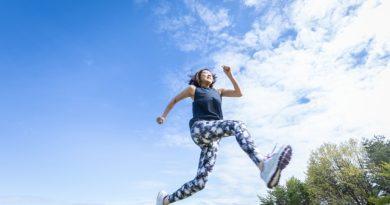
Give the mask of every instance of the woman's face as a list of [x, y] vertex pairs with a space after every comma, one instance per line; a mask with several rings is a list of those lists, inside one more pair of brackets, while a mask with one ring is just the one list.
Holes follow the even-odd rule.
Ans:
[[207, 85], [210, 85], [213, 81], [213, 76], [211, 72], [207, 70], [203, 70], [200, 74], [200, 82], [206, 83], [207, 81]]

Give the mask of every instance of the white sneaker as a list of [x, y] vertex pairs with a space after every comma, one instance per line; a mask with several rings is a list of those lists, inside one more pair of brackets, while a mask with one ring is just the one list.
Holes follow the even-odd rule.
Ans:
[[158, 194], [156, 201], [156, 205], [164, 205], [164, 199], [168, 194], [164, 191], [160, 191]]
[[276, 153], [272, 153], [268, 155], [264, 158], [262, 164], [263, 162], [262, 172], [260, 173], [261, 177], [265, 182], [266, 183], [268, 188], [272, 188], [278, 185], [281, 173], [282, 170], [288, 165], [291, 158], [292, 153], [292, 149], [290, 145], [285, 145], [280, 147], [280, 148]]

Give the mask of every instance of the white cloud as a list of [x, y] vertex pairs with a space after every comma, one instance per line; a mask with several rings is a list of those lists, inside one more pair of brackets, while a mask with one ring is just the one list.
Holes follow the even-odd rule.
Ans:
[[186, 0], [185, 3], [187, 7], [189, 7], [190, 11], [194, 13], [199, 18], [200, 18], [210, 31], [215, 32], [219, 31], [224, 28], [230, 26], [230, 22], [229, 17], [228, 10], [224, 8], [215, 9], [211, 9], [198, 1], [192, 0]]
[[219, 31], [224, 28], [230, 25], [230, 23], [228, 17], [228, 11], [225, 9], [220, 9], [217, 13], [213, 12], [206, 7], [201, 5], [198, 5], [197, 7], [197, 11], [199, 16], [204, 22], [207, 26], [208, 26], [209, 30], [214, 32]]
[[268, 3], [266, 0], [243, 0], [244, 5], [249, 6], [247, 7], [252, 7], [259, 8], [263, 6]]
[[211, 9], [198, 1], [188, 0], [184, 2], [185, 13], [181, 14], [171, 14], [176, 10], [172, 9], [173, 6], [167, 3], [163, 3], [155, 9], [154, 13], [159, 18], [159, 32], [167, 32], [174, 40], [179, 48], [184, 51], [189, 51], [200, 50], [206, 52], [211, 44], [214, 47], [219, 47], [225, 44], [225, 37], [223, 35], [219, 35], [223, 30], [231, 25], [229, 14], [227, 9], [223, 8], [219, 8]]
[[189, 131], [182, 133], [179, 130], [173, 129], [170, 130], [164, 130], [163, 133], [161, 141], [159, 142], [158, 143], [159, 146], [172, 147], [184, 147], [191, 148], [195, 147], [193, 145], [194, 142], [191, 140]]
[[165, 2], [161, 2], [153, 11], [154, 14], [160, 16], [162, 16], [166, 14], [170, 11], [171, 8], [170, 5]]

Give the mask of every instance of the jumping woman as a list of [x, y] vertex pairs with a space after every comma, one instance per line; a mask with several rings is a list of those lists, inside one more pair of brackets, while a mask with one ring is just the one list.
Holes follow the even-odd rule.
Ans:
[[260, 176], [265, 182], [268, 188], [272, 188], [278, 185], [282, 170], [287, 166], [291, 158], [292, 152], [292, 148], [288, 145], [280, 147], [277, 152], [273, 152], [264, 157], [261, 157], [250, 134], [247, 129], [246, 125], [241, 121], [237, 120], [224, 120], [221, 107], [222, 97], [241, 97], [242, 93], [236, 79], [233, 77], [230, 66], [222, 66], [224, 72], [233, 84], [234, 90], [221, 88], [215, 89], [213, 86], [216, 81], [216, 75], [206, 68], [199, 70], [195, 75], [191, 76], [188, 87], [172, 99], [161, 116], [157, 118], [157, 123], [160, 124], [164, 123], [169, 112], [174, 106], [178, 102], [188, 97], [193, 99], [192, 105], [193, 117], [189, 122], [191, 137], [195, 144], [199, 146], [201, 150], [197, 173], [194, 179], [184, 184], [175, 192], [168, 194], [164, 191], [160, 191], [157, 196], [156, 205], [166, 205], [183, 199], [203, 189], [208, 181], [208, 177], [212, 170], [216, 160], [219, 143], [222, 138], [234, 135], [239, 145], [260, 170]]

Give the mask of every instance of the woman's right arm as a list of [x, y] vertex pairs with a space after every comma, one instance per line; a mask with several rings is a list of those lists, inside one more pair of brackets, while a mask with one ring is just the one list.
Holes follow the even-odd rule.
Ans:
[[162, 124], [165, 120], [168, 114], [172, 108], [173, 108], [176, 103], [188, 97], [191, 97], [194, 93], [194, 86], [192, 85], [190, 85], [171, 100], [165, 109], [163, 113], [160, 117], [157, 118], [157, 123]]

